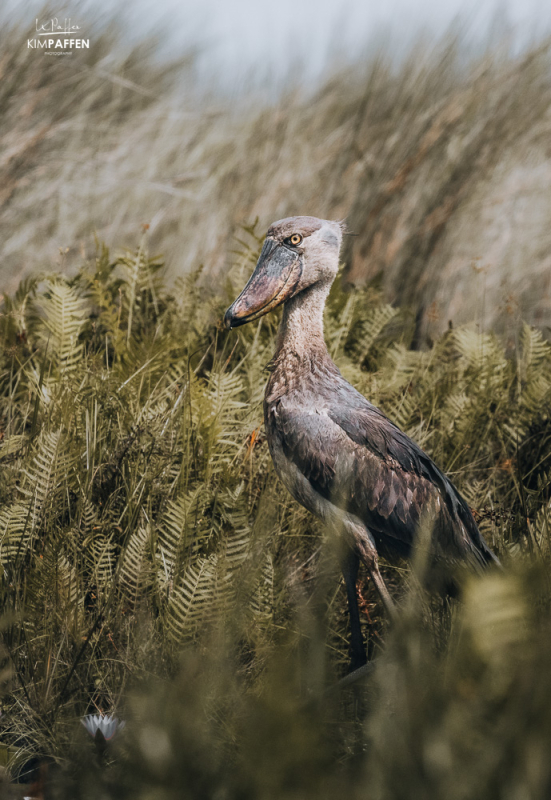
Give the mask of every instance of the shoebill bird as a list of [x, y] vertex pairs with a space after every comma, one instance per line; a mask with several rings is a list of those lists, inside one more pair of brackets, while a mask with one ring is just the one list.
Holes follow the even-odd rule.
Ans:
[[348, 598], [351, 633], [351, 670], [367, 662], [360, 624], [356, 584], [360, 560], [364, 563], [390, 615], [394, 605], [378, 567], [378, 554], [393, 558], [410, 555], [420, 522], [429, 514], [432, 527], [430, 543], [432, 562], [466, 563], [481, 566], [498, 560], [485, 544], [465, 500], [425, 452], [344, 379], [328, 353], [324, 338], [323, 321], [324, 305], [337, 272], [343, 229], [339, 222], [299, 215], [277, 221], [269, 228], [256, 268], [241, 294], [225, 313], [225, 323], [230, 329], [255, 320], [283, 303], [283, 311], [271, 373], [265, 390], [264, 413], [267, 440], [277, 474], [294, 498], [338, 533], [342, 546], [341, 562]]

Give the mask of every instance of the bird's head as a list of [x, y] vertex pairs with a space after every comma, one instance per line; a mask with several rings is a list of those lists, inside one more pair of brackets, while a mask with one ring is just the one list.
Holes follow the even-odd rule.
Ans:
[[343, 229], [342, 223], [308, 216], [297, 216], [280, 220], [272, 224], [267, 233], [260, 256], [254, 271], [243, 291], [225, 313], [225, 323], [228, 328], [237, 327], [260, 317], [314, 284], [322, 282], [331, 283], [338, 272], [338, 259]]

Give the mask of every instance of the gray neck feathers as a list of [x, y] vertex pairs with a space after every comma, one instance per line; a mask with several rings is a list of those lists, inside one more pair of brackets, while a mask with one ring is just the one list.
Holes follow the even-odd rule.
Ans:
[[323, 311], [332, 281], [318, 283], [304, 290], [285, 303], [283, 315], [278, 334], [276, 353], [271, 364], [272, 373], [266, 387], [265, 400], [267, 407], [278, 398], [300, 386], [304, 390], [308, 386], [315, 392], [319, 391], [319, 383], [321, 376], [338, 375], [338, 371], [331, 359], [325, 343], [323, 328]]
[[328, 355], [324, 337], [323, 318], [324, 308], [331, 284], [328, 280], [312, 285], [285, 303], [282, 319], [278, 334], [276, 357], [279, 361], [280, 356], [291, 357], [299, 361], [308, 360], [313, 356]]

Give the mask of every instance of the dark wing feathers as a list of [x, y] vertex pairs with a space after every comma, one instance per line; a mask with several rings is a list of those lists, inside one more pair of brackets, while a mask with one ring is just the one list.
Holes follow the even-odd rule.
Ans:
[[352, 387], [343, 381], [335, 397], [329, 403], [326, 395], [319, 409], [313, 396], [311, 408], [292, 403], [292, 398], [282, 396], [266, 410], [266, 421], [272, 435], [277, 437], [286, 457], [294, 463], [319, 494], [359, 517], [385, 548], [406, 556], [412, 545], [421, 515], [427, 507], [439, 508], [437, 529], [438, 549], [449, 551], [450, 556], [461, 557], [471, 554], [481, 561], [489, 561], [495, 558], [483, 541], [466, 502], [429, 457], [405, 434]]
[[[469, 542], [485, 561], [496, 561], [495, 556], [487, 547], [481, 536], [467, 503], [454, 486], [421, 448], [393, 423], [377, 408], [371, 405], [360, 393], [347, 385], [353, 397], [352, 403], [342, 403], [332, 406], [329, 412], [332, 420], [342, 428], [353, 441], [372, 450], [371, 434], [376, 428], [381, 432], [376, 441], [377, 452], [385, 459], [393, 459], [407, 472], [425, 479], [437, 489], [448, 510], [449, 524], [457, 530], [450, 530], [450, 534], [460, 535], [464, 530]], [[426, 496], [420, 501], [427, 502]], [[385, 444], [381, 448], [381, 439]], [[397, 514], [402, 519], [402, 514]]]

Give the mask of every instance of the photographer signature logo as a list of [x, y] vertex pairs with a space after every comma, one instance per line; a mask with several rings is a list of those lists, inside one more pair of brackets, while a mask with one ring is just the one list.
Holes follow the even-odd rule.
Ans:
[[56, 17], [43, 21], [35, 20], [35, 37], [27, 40], [27, 49], [33, 49], [42, 50], [51, 55], [69, 54], [75, 49], [89, 49], [91, 40], [83, 38], [79, 35], [80, 27], [69, 18], [60, 19]]

